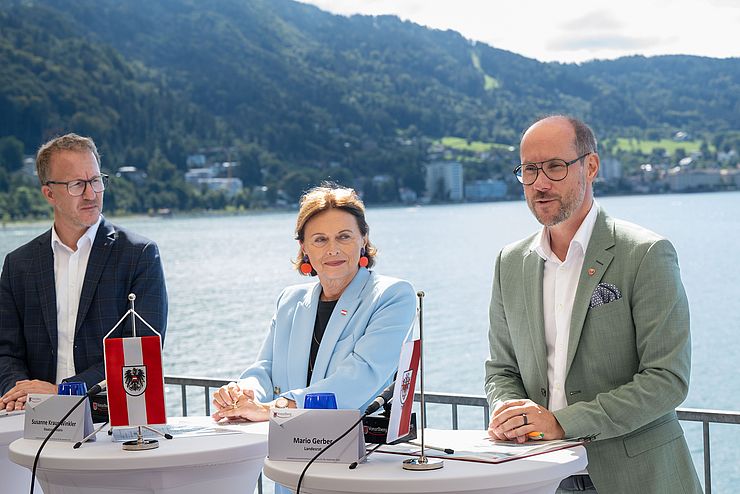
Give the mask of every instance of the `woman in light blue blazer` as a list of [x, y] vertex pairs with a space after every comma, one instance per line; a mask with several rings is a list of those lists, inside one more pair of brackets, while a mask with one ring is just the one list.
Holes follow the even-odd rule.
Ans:
[[302, 198], [295, 231], [299, 246], [296, 268], [305, 275], [317, 277], [319, 281], [285, 288], [279, 297], [269, 331], [255, 362], [245, 370], [238, 381], [222, 387], [213, 394], [214, 418], [240, 418], [255, 421], [266, 421], [271, 407], [302, 407], [307, 393], [330, 392], [335, 394], [338, 408], [363, 410], [390, 381], [397, 366], [401, 345], [410, 337], [416, 310], [415, 292], [411, 284], [405, 281], [379, 275], [368, 269], [373, 266], [376, 249], [370, 242], [363, 203], [352, 189], [326, 184], [308, 191]]

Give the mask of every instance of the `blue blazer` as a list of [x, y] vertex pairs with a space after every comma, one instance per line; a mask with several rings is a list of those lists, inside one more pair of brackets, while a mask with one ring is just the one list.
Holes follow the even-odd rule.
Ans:
[[402, 344], [411, 336], [416, 312], [415, 292], [411, 284], [405, 281], [379, 275], [361, 267], [340, 298], [328, 323], [317, 354], [310, 385], [306, 381], [311, 341], [321, 289], [318, 282], [287, 287], [280, 295], [268, 334], [255, 361], [241, 376], [242, 384], [254, 390], [256, 399], [266, 403], [282, 395], [293, 400], [302, 408], [305, 394], [319, 392], [333, 392], [336, 396], [338, 408], [363, 410], [388, 383], [397, 367]]
[[[110, 223], [102, 218], [91, 250], [80, 298], [74, 337], [74, 360], [78, 375], [61, 377], [71, 381], [85, 381], [89, 387], [104, 379], [102, 338], [118, 321], [129, 308], [128, 293], [136, 294], [135, 309], [144, 319], [165, 337], [168, 303], [164, 277], [158, 248], [154, 242]], [[56, 383], [57, 335], [57, 316], [53, 252], [51, 246], [51, 229], [6, 256], [0, 280], [0, 394], [4, 394], [21, 379], [36, 379]], [[127, 320], [113, 336], [130, 335], [130, 325]], [[146, 335], [144, 324], [137, 324], [137, 332]]]

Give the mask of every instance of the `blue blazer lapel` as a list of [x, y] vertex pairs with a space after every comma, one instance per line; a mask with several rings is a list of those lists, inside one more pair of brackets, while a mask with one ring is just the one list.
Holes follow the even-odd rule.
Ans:
[[529, 332], [535, 354], [535, 359], [542, 381], [547, 383], [547, 354], [544, 325], [543, 296], [542, 292], [544, 267], [544, 260], [534, 251], [534, 244], [528, 255], [524, 257], [522, 272], [525, 291], [524, 303], [529, 325]]
[[[604, 274], [614, 257], [613, 253], [608, 250], [615, 245], [613, 220], [606, 216], [604, 210], [600, 208], [588, 246], [583, 265], [573, 305], [568, 345], [566, 369], [566, 377], [570, 369], [581, 335], [585, 318], [589, 308], [591, 297], [598, 284], [602, 279]], [[593, 270], [593, 274], [589, 274], [589, 270]]]
[[[103, 218], [98, 228], [95, 239], [93, 243], [88, 262], [83, 285], [80, 297], [75, 328], [75, 335], [86, 317], [100, 280], [102, 274], [112, 250], [112, 248], [116, 240], [116, 232], [112, 225]], [[108, 329], [105, 329], [103, 333], [107, 333]]]
[[306, 387], [308, 365], [311, 343], [321, 289], [320, 283], [316, 283], [313, 289], [307, 292], [302, 301], [298, 303], [293, 317], [287, 355], [288, 379], [289, 389], [301, 389]]
[[56, 348], [58, 344], [57, 333], [57, 316], [55, 283], [54, 262], [53, 252], [51, 246], [51, 229], [38, 239], [36, 258], [38, 260], [37, 271], [35, 278], [41, 306], [43, 319], [52, 344], [52, 348]]
[[370, 272], [364, 268], [360, 268], [358, 272], [344, 291], [339, 299], [325, 330], [317, 355], [311, 382], [320, 380], [324, 378], [331, 359], [334, 354], [334, 349], [345, 329], [362, 300], [360, 296], [370, 276]]

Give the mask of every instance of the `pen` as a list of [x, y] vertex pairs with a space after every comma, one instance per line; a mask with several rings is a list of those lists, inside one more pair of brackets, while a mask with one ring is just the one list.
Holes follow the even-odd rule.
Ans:
[[539, 440], [544, 439], [544, 433], [542, 432], [531, 432], [526, 435], [531, 439], [534, 439]]
[[[454, 449], [449, 448], [445, 448], [433, 446], [425, 443], [424, 447], [426, 448], [424, 449], [430, 449], [439, 451], [443, 452], [447, 454], [454, 454]], [[421, 447], [421, 444], [416, 442], [410, 441], [409, 440], [409, 444], [411, 444], [415, 446]]]
[[371, 453], [375, 452], [378, 448], [382, 446], [384, 444], [380, 443], [382, 444], [378, 444], [369, 450], [366, 450], [365, 454], [355, 462], [354, 462], [349, 465], [349, 469], [354, 469], [368, 457]]

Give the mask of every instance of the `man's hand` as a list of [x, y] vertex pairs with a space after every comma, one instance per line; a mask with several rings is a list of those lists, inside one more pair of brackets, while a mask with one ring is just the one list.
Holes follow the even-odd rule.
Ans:
[[3, 409], [9, 412], [15, 411], [24, 410], [25, 406], [26, 397], [24, 396], [14, 401], [10, 401], [6, 404], [3, 403], [3, 405], [0, 409]]
[[501, 440], [513, 440], [521, 444], [528, 440], [527, 434], [531, 432], [542, 432], [546, 440], [560, 439], [564, 438], [564, 431], [553, 414], [547, 409], [530, 400], [509, 400], [501, 404], [493, 413], [488, 430], [489, 436], [494, 439]]
[[16, 382], [15, 386], [9, 390], [6, 394], [2, 396], [2, 402], [3, 406], [7, 411], [20, 410], [24, 408], [27, 395], [31, 393], [48, 394], [57, 394], [57, 385], [48, 382], [37, 380], [22, 380]]

